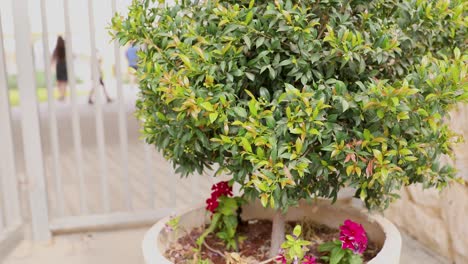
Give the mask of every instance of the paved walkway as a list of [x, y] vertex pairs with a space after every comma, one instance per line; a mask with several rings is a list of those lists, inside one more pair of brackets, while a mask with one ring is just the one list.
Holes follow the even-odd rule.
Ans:
[[[141, 241], [146, 229], [134, 229], [132, 230], [110, 232], [78, 234], [55, 237], [53, 241], [48, 244], [35, 244], [29, 241], [22, 242], [11, 254], [3, 264], [144, 264], [140, 247]], [[428, 250], [421, 246], [418, 242], [403, 234], [403, 239], [404, 243], [401, 260], [400, 264], [449, 264], [449, 262], [439, 257], [434, 255]]]

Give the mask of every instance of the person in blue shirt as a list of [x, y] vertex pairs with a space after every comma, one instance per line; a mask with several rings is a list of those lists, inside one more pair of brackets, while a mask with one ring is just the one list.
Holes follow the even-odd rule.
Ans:
[[126, 56], [128, 61], [129, 67], [134, 68], [132, 69], [137, 70], [138, 66], [138, 57], [137, 53], [138, 51], [138, 47], [132, 43], [126, 52]]

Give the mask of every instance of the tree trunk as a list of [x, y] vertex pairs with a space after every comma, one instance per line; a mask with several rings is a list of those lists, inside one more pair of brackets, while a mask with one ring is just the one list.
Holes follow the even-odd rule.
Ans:
[[271, 242], [271, 246], [269, 254], [269, 257], [272, 258], [278, 255], [280, 249], [282, 244], [285, 240], [285, 215], [280, 211], [282, 210], [276, 210], [275, 214], [273, 218], [272, 229]]

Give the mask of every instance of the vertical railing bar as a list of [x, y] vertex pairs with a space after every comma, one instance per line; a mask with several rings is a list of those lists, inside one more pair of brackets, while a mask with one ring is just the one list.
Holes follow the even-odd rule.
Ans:
[[151, 208], [155, 208], [155, 182], [153, 172], [152, 174], [151, 163], [152, 158], [151, 151], [151, 145], [150, 145], [145, 142], [143, 142], [145, 161], [145, 173], [148, 179], [148, 193], [150, 201], [150, 204]]
[[88, 9], [91, 51], [91, 63], [93, 87], [95, 90], [96, 99], [95, 102], [96, 124], [96, 132], [98, 148], [99, 161], [100, 165], [101, 187], [101, 191], [103, 207], [105, 212], [109, 212], [110, 210], [109, 190], [108, 181], [106, 158], [105, 144], [104, 129], [102, 107], [100, 97], [101, 99], [101, 95], [99, 87], [99, 81], [100, 75], [98, 66], [96, 44], [95, 28], [94, 15], [93, 0], [88, 0]]
[[1, 19], [1, 13], [0, 16], [0, 147], [0, 157], [2, 157], [0, 161], [0, 170], [3, 174], [1, 183], [3, 196], [3, 205], [5, 225], [12, 225], [20, 223], [21, 219], [16, 170], [13, 135], [12, 130], [12, 124], [10, 108], [7, 77], [6, 61], [4, 52], [3, 33]]
[[[3, 212], [4, 206], [3, 207], [4, 202], [3, 199], [0, 199], [0, 241], [1, 239], [3, 230], [7, 229], [7, 226], [5, 225]], [[0, 169], [0, 180], [2, 177], [2, 172]]]
[[17, 64], [19, 69], [17, 77], [20, 97], [21, 120], [26, 173], [29, 183], [28, 189], [32, 223], [33, 238], [37, 240], [50, 240], [51, 234], [49, 227], [47, 196], [43, 155], [41, 141], [39, 112], [37, 99], [35, 75], [31, 35], [31, 31], [28, 14], [28, 0], [13, 0], [13, 11], [16, 45]]
[[64, 195], [62, 181], [61, 166], [59, 161], [60, 157], [60, 148], [58, 140], [58, 133], [56, 111], [54, 93], [54, 89], [52, 81], [51, 68], [51, 55], [49, 49], [49, 40], [47, 16], [47, 8], [45, 0], [41, 0], [42, 31], [45, 74], [45, 76], [48, 94], [49, 134], [52, 152], [52, 164], [53, 168], [52, 171], [55, 182], [56, 197], [58, 208], [58, 216], [64, 216]]
[[177, 175], [172, 163], [168, 166], [170, 166], [170, 200], [172, 203], [171, 205], [174, 209], [177, 208], [177, 182], [179, 175]]
[[87, 194], [83, 169], [84, 164], [83, 159], [82, 143], [80, 127], [80, 119], [77, 99], [75, 71], [74, 73], [73, 52], [71, 30], [69, 8], [69, 0], [64, 0], [65, 31], [66, 35], [65, 42], [66, 40], [66, 56], [68, 76], [71, 94], [72, 114], [72, 119], [73, 141], [75, 153], [76, 165], [76, 170], [79, 181], [80, 203], [81, 214], [88, 214]]
[[[117, 94], [119, 105], [119, 111], [118, 115], [119, 119], [119, 125], [120, 147], [122, 163], [122, 171], [124, 188], [126, 195], [126, 199], [127, 207], [130, 211], [133, 209], [132, 200], [132, 195], [130, 187], [129, 169], [128, 154], [128, 136], [126, 116], [126, 107], [122, 84], [122, 76], [120, 54], [120, 46], [118, 41], [114, 41], [115, 68], [116, 81], [117, 89]], [[117, 11], [117, 7], [116, 0], [112, 0], [112, 12], [114, 15]]]

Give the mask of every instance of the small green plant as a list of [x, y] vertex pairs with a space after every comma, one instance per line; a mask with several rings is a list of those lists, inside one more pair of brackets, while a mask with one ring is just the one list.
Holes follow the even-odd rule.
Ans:
[[200, 248], [203, 244], [207, 235], [211, 233], [216, 232], [217, 237], [224, 241], [228, 250], [232, 249], [237, 251], [239, 248], [239, 244], [244, 238], [237, 235], [237, 229], [239, 222], [239, 213], [240, 207], [244, 202], [242, 198], [238, 197], [232, 197], [232, 187], [226, 182], [220, 182], [212, 186], [213, 191], [210, 198], [206, 200], [207, 205], [206, 209], [212, 213], [210, 226], [205, 231], [196, 241]]
[[169, 221], [166, 223], [165, 228], [168, 231], [176, 231], [180, 228], [179, 227], [180, 216], [176, 217], [175, 216], [171, 216]]
[[305, 260], [312, 261], [312, 258], [315, 260], [312, 256], [305, 256], [308, 250], [307, 246], [311, 245], [311, 242], [304, 240], [300, 238], [302, 231], [301, 225], [296, 225], [293, 231], [293, 235], [286, 235], [286, 241], [281, 245], [282, 251], [277, 257], [277, 261], [284, 263], [304, 263], [301, 261]]

